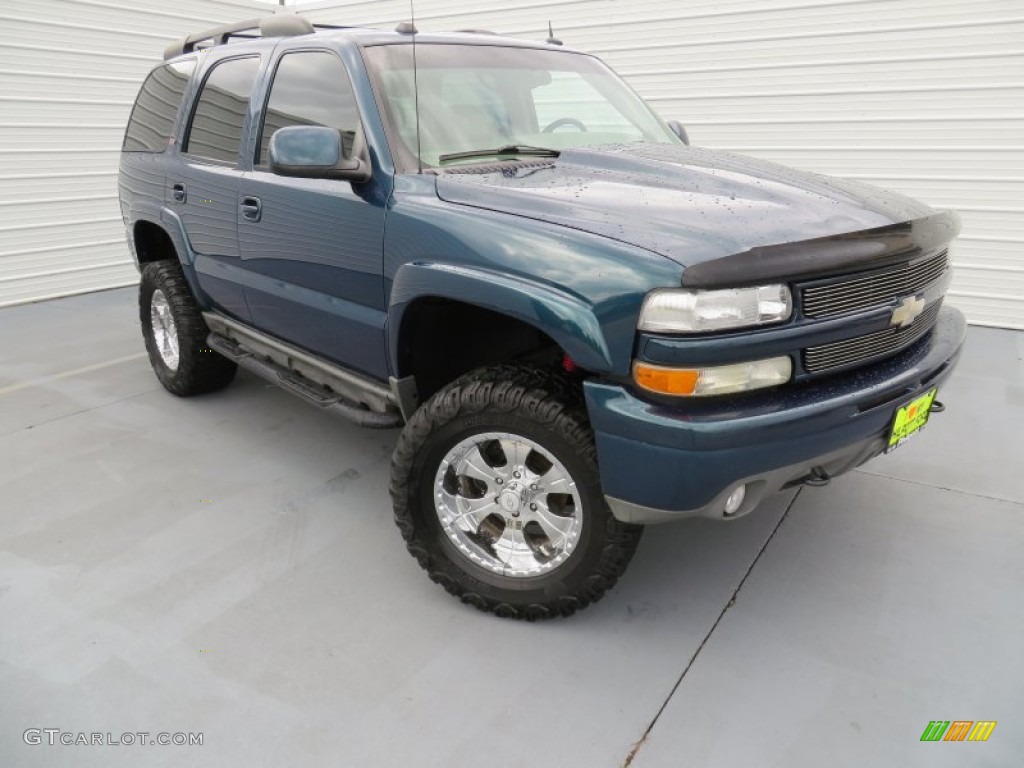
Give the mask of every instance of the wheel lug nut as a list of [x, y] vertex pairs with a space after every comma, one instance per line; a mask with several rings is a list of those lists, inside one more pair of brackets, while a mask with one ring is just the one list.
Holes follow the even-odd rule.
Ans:
[[495, 482], [499, 485], [503, 484], [503, 480], [501, 478], [497, 478]]
[[521, 475], [519, 471], [515, 471], [513, 474], [514, 478], [520, 478]]
[[537, 510], [537, 506], [535, 503], [531, 503], [530, 506], [531, 511], [535, 511]]
[[531, 488], [532, 491], [536, 491], [538, 488], [537, 484], [531, 484], [530, 488]]

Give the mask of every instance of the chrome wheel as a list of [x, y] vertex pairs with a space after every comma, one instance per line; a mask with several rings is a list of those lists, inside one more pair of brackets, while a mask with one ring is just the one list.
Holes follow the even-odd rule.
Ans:
[[578, 544], [583, 524], [581, 499], [574, 480], [563, 465], [543, 447], [528, 438], [508, 433], [482, 433], [461, 441], [446, 454], [435, 476], [434, 507], [446, 535], [462, 555], [483, 568], [503, 576], [528, 577], [548, 573], [563, 564]]
[[179, 345], [177, 329], [169, 303], [162, 290], [158, 289], [153, 292], [150, 307], [150, 317], [154, 342], [164, 364], [172, 371], [177, 370], [179, 363]]

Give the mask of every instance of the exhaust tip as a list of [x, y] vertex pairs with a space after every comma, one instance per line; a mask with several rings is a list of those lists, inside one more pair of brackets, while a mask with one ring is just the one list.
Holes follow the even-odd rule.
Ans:
[[820, 466], [812, 467], [810, 472], [802, 481], [803, 484], [811, 487], [823, 487], [827, 485], [831, 482], [832, 477], [825, 469]]

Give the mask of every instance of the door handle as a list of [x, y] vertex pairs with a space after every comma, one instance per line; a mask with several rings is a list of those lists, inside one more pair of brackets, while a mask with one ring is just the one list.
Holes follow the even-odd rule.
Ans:
[[242, 198], [241, 205], [242, 216], [251, 221], [257, 222], [261, 219], [262, 203], [258, 197], [248, 196]]
[[187, 198], [187, 194], [185, 185], [181, 183], [175, 183], [172, 188], [172, 196], [174, 201], [180, 203], [185, 203]]

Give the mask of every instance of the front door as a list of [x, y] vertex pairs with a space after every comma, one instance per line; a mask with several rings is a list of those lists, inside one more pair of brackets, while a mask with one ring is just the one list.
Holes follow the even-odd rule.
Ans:
[[246, 294], [255, 326], [307, 350], [380, 379], [387, 377], [384, 331], [385, 313], [382, 268], [386, 191], [377, 172], [372, 180], [359, 184], [333, 179], [308, 179], [279, 176], [269, 171], [268, 147], [274, 130], [290, 125], [321, 125], [339, 130], [347, 154], [362, 129], [359, 114], [347, 70], [338, 56], [327, 50], [306, 50], [286, 53], [280, 59], [273, 78], [255, 152], [253, 171], [244, 175], [239, 190], [238, 224], [241, 253], [247, 276]]

